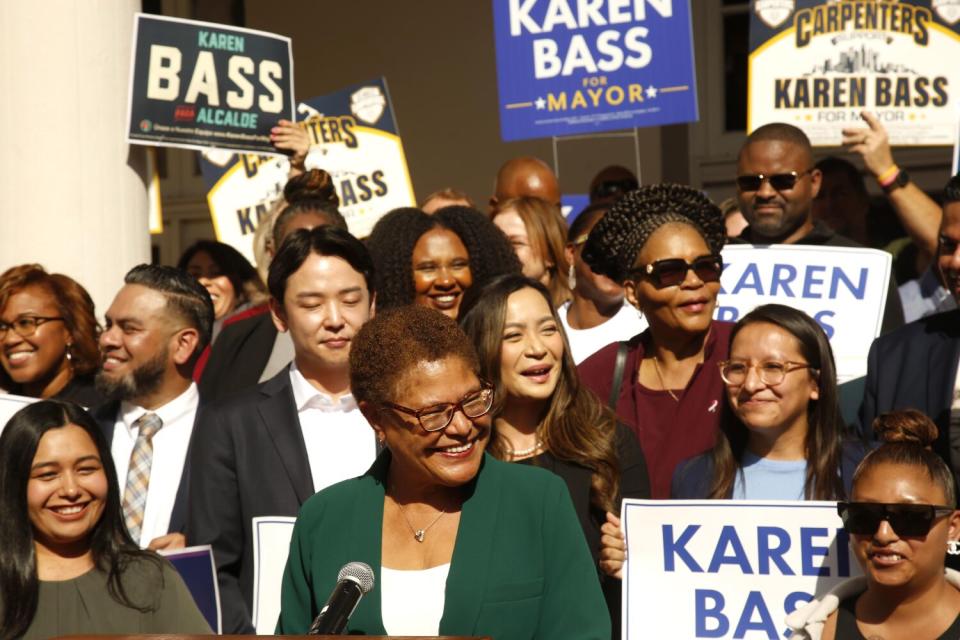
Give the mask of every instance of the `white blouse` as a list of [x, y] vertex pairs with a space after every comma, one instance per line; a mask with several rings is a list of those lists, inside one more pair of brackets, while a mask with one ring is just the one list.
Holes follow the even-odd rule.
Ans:
[[382, 621], [387, 634], [401, 636], [436, 636], [439, 632], [439, 625], [444, 610], [446, 581], [449, 571], [450, 563], [423, 570], [399, 570], [381, 567], [380, 578]]

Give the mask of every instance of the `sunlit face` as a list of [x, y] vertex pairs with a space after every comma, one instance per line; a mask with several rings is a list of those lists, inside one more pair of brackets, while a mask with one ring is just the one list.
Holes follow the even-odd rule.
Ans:
[[[851, 542], [855, 555], [871, 586], [883, 588], [914, 587], [918, 591], [942, 578], [944, 574], [944, 557], [947, 540], [960, 538], [960, 513], [954, 511], [952, 516], [938, 518], [926, 536], [912, 537], [900, 537], [887, 521], [882, 521], [873, 535], [851, 535]], [[851, 502], [900, 503], [914, 503], [947, 506], [945, 493], [929, 476], [923, 468], [911, 465], [879, 464], [865, 471], [852, 489]]]
[[793, 369], [788, 365], [783, 381], [776, 385], [765, 384], [761, 379], [756, 365], [769, 362], [808, 364], [801, 352], [801, 345], [797, 338], [779, 326], [763, 322], [756, 322], [744, 326], [736, 335], [731, 345], [729, 360], [744, 363], [748, 366], [745, 381], [739, 385], [726, 384], [727, 399], [733, 412], [751, 432], [750, 437], [769, 443], [783, 437], [792, 437], [803, 443], [808, 428], [807, 413], [809, 402], [819, 397], [817, 378], [806, 368]]
[[[628, 279], [624, 285], [627, 301], [642, 311], [654, 331], [693, 334], [703, 333], [709, 329], [720, 286], [719, 282], [704, 282], [690, 269], [680, 285], [658, 288], [651, 278], [639, 275]], [[651, 235], [639, 253], [633, 266], [638, 267], [669, 258], [681, 258], [690, 263], [697, 258], [711, 253], [706, 241], [692, 226], [680, 223], [665, 224]]]
[[943, 214], [941, 223], [938, 250], [937, 265], [938, 270], [945, 285], [957, 301], [960, 302], [960, 202], [947, 203], [943, 208]]
[[546, 299], [534, 288], [525, 288], [511, 294], [508, 299], [500, 354], [501, 384], [508, 398], [543, 401], [549, 399], [555, 390], [559, 379], [563, 362], [564, 343], [561, 331]]
[[279, 331], [289, 331], [293, 342], [298, 366], [305, 368], [334, 369], [339, 370], [347, 368], [350, 349], [354, 337], [362, 325], [370, 319], [373, 311], [371, 299], [364, 276], [342, 258], [311, 253], [299, 268], [287, 280], [282, 306], [272, 303], [274, 321]]
[[567, 259], [574, 267], [576, 283], [573, 294], [595, 302], [601, 306], [613, 306], [623, 302], [624, 295], [623, 288], [618, 284], [606, 276], [595, 273], [583, 259], [582, 254], [583, 247], [590, 232], [603, 216], [597, 215], [585, 225], [575, 242], [567, 245]]
[[493, 218], [493, 222], [508, 238], [521, 263], [523, 275], [539, 281], [545, 285], [549, 284], [551, 276], [548, 263], [532, 243], [525, 225], [521, 217], [515, 210], [507, 209], [499, 213]]
[[766, 176], [794, 171], [801, 175], [792, 189], [775, 190], [769, 180], [764, 180], [757, 191], [737, 191], [740, 210], [749, 223], [751, 231], [758, 240], [769, 243], [783, 242], [798, 239], [794, 237], [810, 219], [812, 201], [819, 191], [821, 175], [819, 170], [812, 169], [812, 160], [807, 152], [801, 147], [788, 142], [765, 140], [748, 144], [740, 153], [737, 169], [737, 176], [762, 174]]
[[[42, 386], [59, 377], [70, 378], [70, 366], [66, 356], [71, 337], [63, 319], [50, 320], [39, 320], [34, 333], [26, 337], [22, 336], [11, 326], [0, 344], [0, 363], [13, 381], [19, 385]], [[43, 286], [30, 285], [10, 295], [6, 304], [0, 312], [0, 320], [9, 325], [15, 324], [18, 319], [29, 318], [60, 318], [61, 314], [52, 293]]]
[[464, 292], [473, 284], [468, 251], [458, 235], [448, 229], [434, 228], [421, 235], [414, 247], [412, 256], [415, 297], [415, 304], [435, 309], [456, 320]]
[[215, 319], [220, 319], [228, 315], [237, 307], [238, 297], [231, 282], [227, 276], [222, 273], [220, 268], [210, 255], [204, 251], [196, 251], [186, 265], [187, 272], [195, 278], [206, 288], [212, 299]]
[[69, 425], [51, 429], [42, 436], [32, 463], [27, 486], [27, 508], [36, 543], [62, 555], [88, 547], [90, 534], [100, 519], [107, 497], [108, 481], [96, 445], [87, 432], [77, 425]]
[[[444, 429], [428, 432], [421, 428], [416, 417], [388, 407], [380, 407], [373, 411], [366, 407], [361, 407], [374, 429], [383, 434], [387, 446], [392, 453], [391, 476], [411, 486], [460, 486], [472, 480], [477, 474], [490, 433], [491, 418], [490, 413], [474, 419], [467, 418], [462, 411], [456, 411], [450, 424]], [[437, 361], [422, 361], [403, 374], [397, 384], [396, 395], [390, 402], [407, 408], [417, 410], [445, 403], [456, 403], [481, 389], [480, 379], [460, 357], [449, 356]]]

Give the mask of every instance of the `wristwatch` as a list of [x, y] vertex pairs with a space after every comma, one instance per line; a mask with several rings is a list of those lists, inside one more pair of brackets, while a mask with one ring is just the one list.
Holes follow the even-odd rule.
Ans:
[[906, 186], [910, 181], [909, 174], [903, 169], [900, 168], [894, 179], [889, 184], [882, 186], [882, 190], [887, 194], [888, 194], [897, 189]]

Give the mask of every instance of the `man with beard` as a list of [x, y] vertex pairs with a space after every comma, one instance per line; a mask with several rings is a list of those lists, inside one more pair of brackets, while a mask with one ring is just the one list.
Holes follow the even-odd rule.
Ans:
[[126, 274], [124, 284], [107, 311], [105, 328], [100, 337], [102, 364], [96, 379], [97, 388], [111, 399], [94, 413], [109, 442], [123, 492], [122, 504], [127, 527], [136, 543], [151, 549], [175, 548], [185, 546], [187, 471], [186, 463], [200, 394], [190, 376], [196, 359], [210, 339], [214, 314], [211, 299], [203, 286], [187, 273], [171, 267], [139, 265]]

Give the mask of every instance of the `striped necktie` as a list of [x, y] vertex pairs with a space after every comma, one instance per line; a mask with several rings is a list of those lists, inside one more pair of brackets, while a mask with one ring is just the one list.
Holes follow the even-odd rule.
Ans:
[[138, 427], [138, 433], [130, 459], [125, 490], [122, 504], [126, 526], [134, 542], [139, 543], [148, 493], [153, 453], [152, 438], [162, 426], [162, 419], [154, 413], [146, 413], [135, 421], [134, 426]]

